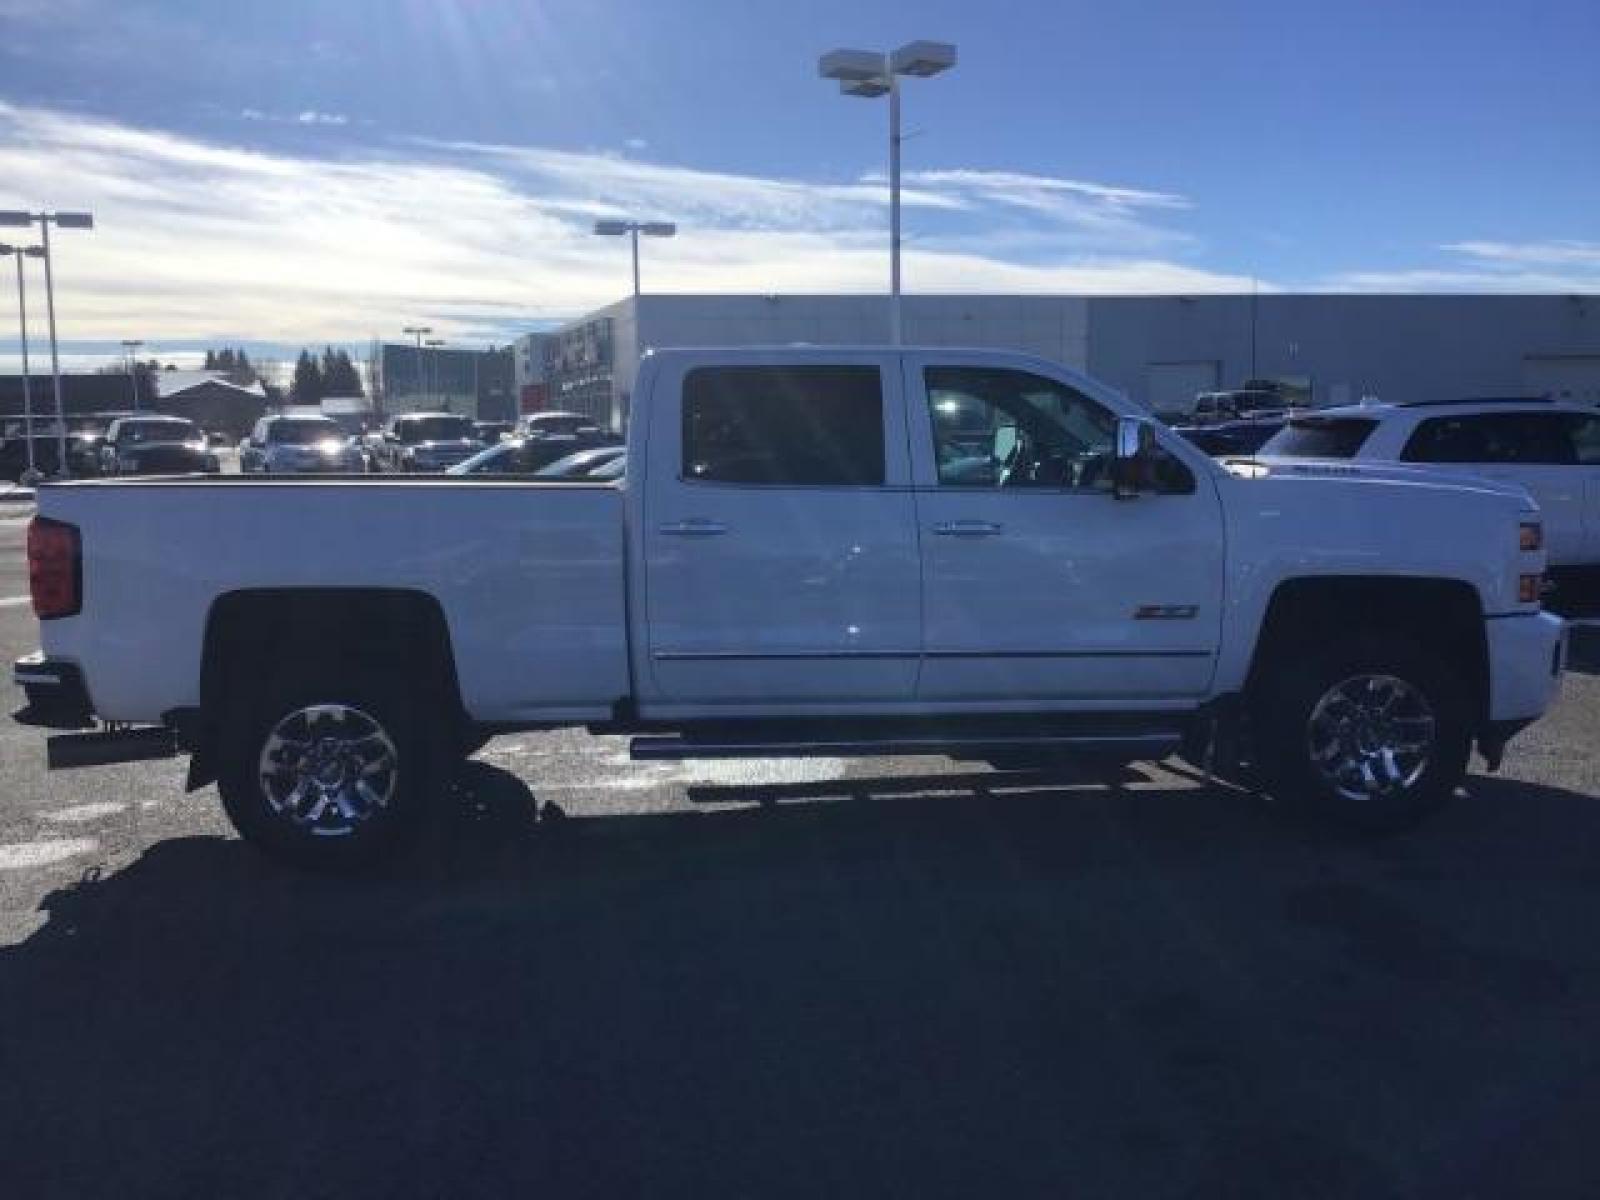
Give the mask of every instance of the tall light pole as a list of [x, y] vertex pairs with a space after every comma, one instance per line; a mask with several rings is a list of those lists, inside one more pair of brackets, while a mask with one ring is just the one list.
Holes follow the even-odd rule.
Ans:
[[44, 258], [44, 250], [41, 245], [22, 247], [0, 243], [0, 257], [8, 255], [15, 257], [17, 281], [24, 412], [24, 432], [28, 478], [30, 482], [38, 475], [35, 462], [34, 429], [32, 406], [24, 262], [25, 257]]
[[[431, 365], [430, 397], [439, 392], [439, 360], [438, 349], [446, 345], [446, 340], [442, 338], [430, 338], [424, 344], [435, 352], [430, 356]], [[449, 406], [447, 402], [441, 405], [448, 412]]]
[[0, 226], [30, 226], [36, 222], [40, 225], [46, 281], [48, 324], [50, 337], [52, 372], [58, 429], [59, 474], [64, 478], [70, 475], [66, 444], [66, 428], [59, 362], [53, 295], [52, 257], [50, 251], [50, 228], [52, 224], [64, 229], [93, 229], [93, 216], [87, 213], [8, 211], [0, 211]]
[[674, 237], [677, 231], [674, 222], [643, 222], [632, 220], [601, 219], [595, 222], [593, 231], [597, 236], [631, 236], [633, 296], [636, 301], [640, 296], [639, 239], [641, 234], [648, 237]]
[[905, 44], [891, 53], [845, 49], [834, 50], [818, 59], [819, 76], [837, 81], [843, 95], [868, 99], [889, 95], [890, 222], [891, 226], [890, 306], [889, 315], [891, 345], [902, 344], [901, 283], [901, 119], [899, 78], [903, 76], [930, 77], [956, 65], [956, 49], [953, 44], [920, 40]]
[[408, 326], [402, 331], [406, 334], [414, 336], [416, 341], [417, 389], [426, 397], [426, 393], [423, 374], [423, 339], [424, 335], [433, 333], [431, 327], [419, 326]]
[[127, 361], [133, 410], [137, 412], [140, 406], [137, 380], [136, 357], [135, 352], [145, 344], [142, 340], [132, 339], [122, 339], [121, 344], [124, 348]]

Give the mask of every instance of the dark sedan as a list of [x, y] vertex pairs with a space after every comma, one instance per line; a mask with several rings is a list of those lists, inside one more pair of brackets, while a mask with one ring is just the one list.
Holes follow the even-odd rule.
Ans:
[[1184, 425], [1174, 426], [1175, 431], [1212, 457], [1246, 456], [1256, 454], [1263, 444], [1285, 426], [1284, 419], [1267, 419], [1226, 422], [1208, 425]]

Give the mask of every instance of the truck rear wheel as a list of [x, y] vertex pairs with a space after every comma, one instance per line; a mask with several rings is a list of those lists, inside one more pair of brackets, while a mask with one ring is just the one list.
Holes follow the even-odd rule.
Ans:
[[1333, 825], [1377, 834], [1410, 828], [1448, 801], [1464, 778], [1470, 752], [1472, 726], [1468, 690], [1444, 657], [1421, 640], [1385, 633], [1369, 633], [1338, 639], [1327, 645], [1283, 648], [1260, 680], [1252, 699], [1253, 746], [1268, 793]]
[[275, 856], [304, 865], [335, 868], [373, 861], [415, 833], [438, 778], [440, 759], [418, 707], [421, 693], [403, 680], [325, 678], [309, 675], [277, 680], [236, 706], [224, 732], [218, 785], [224, 808], [242, 837]]

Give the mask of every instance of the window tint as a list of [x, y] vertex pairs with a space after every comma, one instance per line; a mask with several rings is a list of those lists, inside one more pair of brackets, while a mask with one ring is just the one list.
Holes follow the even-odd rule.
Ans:
[[1306, 417], [1293, 420], [1261, 446], [1261, 454], [1291, 457], [1340, 459], [1354, 457], [1377, 425], [1376, 419]]
[[1106, 408], [1064, 384], [1022, 371], [971, 367], [929, 367], [925, 376], [939, 483], [958, 486], [1073, 488], [1111, 488], [1110, 466], [1116, 419]]
[[1568, 415], [1556, 413], [1505, 413], [1469, 416], [1433, 418], [1423, 422], [1413, 434], [1402, 455], [1403, 461], [1446, 463], [1545, 465], [1572, 465], [1577, 461]]
[[883, 411], [880, 375], [876, 367], [846, 366], [751, 367], [702, 367], [689, 372], [684, 383], [682, 472], [684, 480], [794, 486], [842, 486], [881, 485], [885, 478]]

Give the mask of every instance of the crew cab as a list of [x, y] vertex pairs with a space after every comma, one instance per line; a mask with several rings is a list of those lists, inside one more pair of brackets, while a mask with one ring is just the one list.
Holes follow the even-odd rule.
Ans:
[[442, 413], [406, 413], [393, 417], [377, 444], [375, 461], [379, 469], [392, 472], [440, 472], [484, 450], [470, 418], [458, 414]]
[[213, 781], [243, 836], [292, 859], [339, 863], [381, 852], [414, 829], [452, 767], [497, 732], [570, 726], [629, 736], [638, 759], [930, 753], [1019, 764], [1083, 754], [1129, 761], [1181, 753], [1219, 775], [1251, 775], [1278, 799], [1368, 830], [1411, 824], [1446, 800], [1464, 776], [1473, 744], [1496, 767], [1510, 737], [1547, 710], [1564, 669], [1565, 625], [1541, 610], [1542, 518], [1524, 490], [1489, 480], [1325, 464], [1224, 467], [1156, 423], [1117, 392], [1046, 360], [992, 350], [791, 348], [656, 351], [640, 363], [623, 484], [462, 477], [101, 481], [45, 485], [29, 536], [30, 578], [43, 649], [15, 666], [34, 722], [78, 731], [49, 739], [53, 766], [189, 752], [191, 788]]

